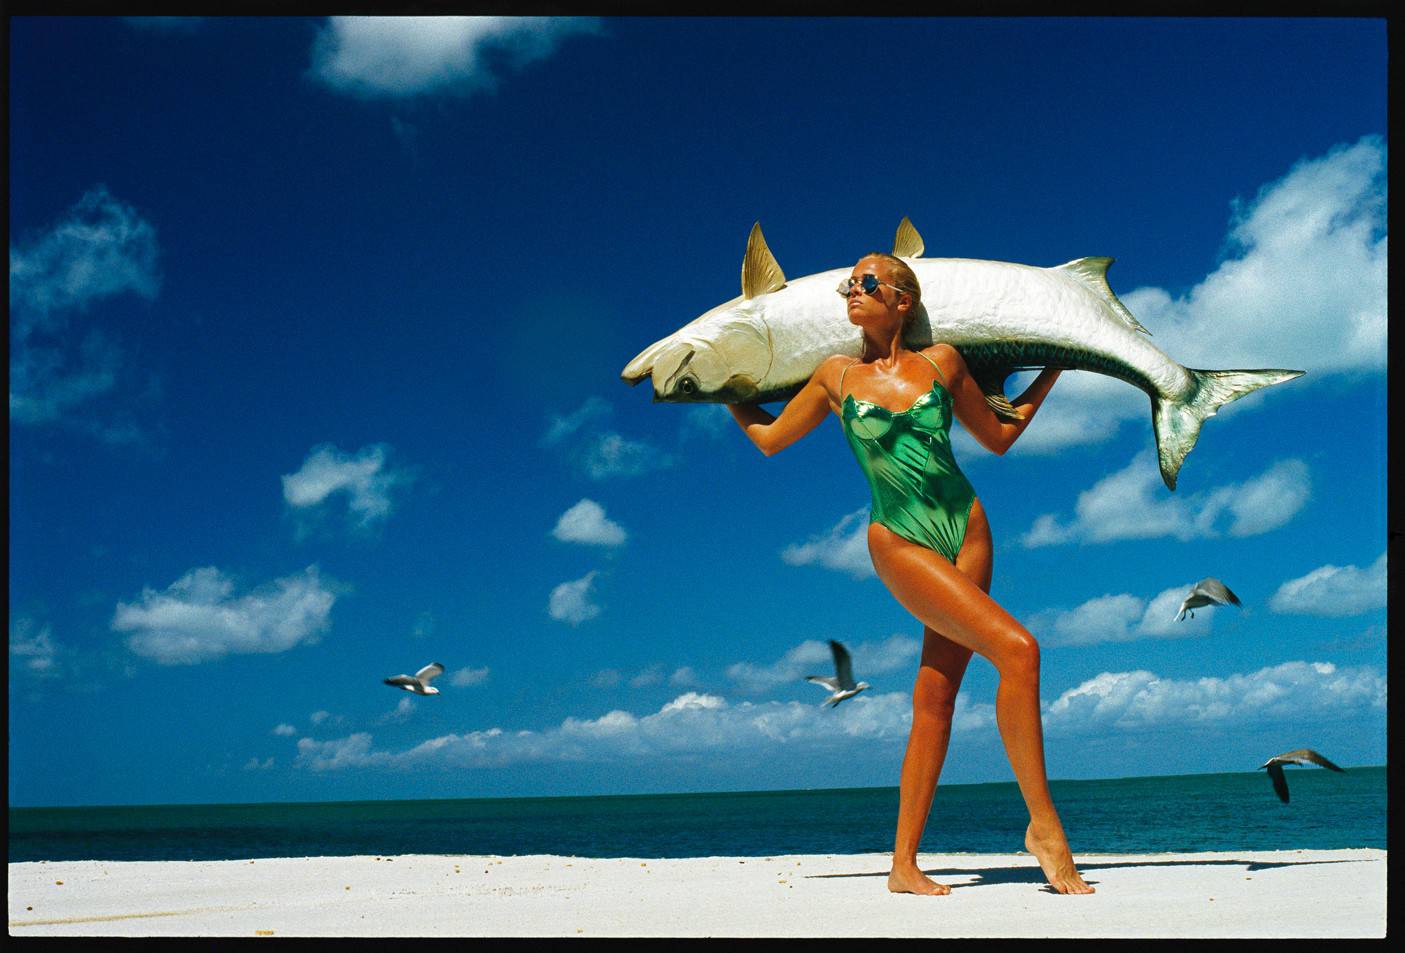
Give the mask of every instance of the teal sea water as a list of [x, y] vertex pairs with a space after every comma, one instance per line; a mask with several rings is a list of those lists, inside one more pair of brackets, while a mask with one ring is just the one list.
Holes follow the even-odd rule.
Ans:
[[[206, 860], [298, 856], [433, 854], [550, 854], [601, 857], [764, 856], [787, 853], [841, 854], [891, 851], [899, 792], [886, 788], [621, 796], [9, 809], [9, 861], [66, 860]], [[1292, 802], [1281, 804], [1264, 772], [1051, 782], [1051, 790], [1076, 854], [1386, 847], [1387, 784], [1384, 767], [1351, 768], [1342, 775], [1317, 769], [1287, 770]], [[1015, 783], [941, 786], [922, 843], [922, 851], [996, 853], [1020, 851], [1027, 817]]]

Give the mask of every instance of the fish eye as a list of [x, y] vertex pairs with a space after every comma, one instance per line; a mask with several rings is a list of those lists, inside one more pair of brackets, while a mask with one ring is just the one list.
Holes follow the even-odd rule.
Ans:
[[692, 395], [698, 391], [698, 386], [696, 380], [691, 377], [683, 377], [679, 383], [679, 391], [686, 395]]

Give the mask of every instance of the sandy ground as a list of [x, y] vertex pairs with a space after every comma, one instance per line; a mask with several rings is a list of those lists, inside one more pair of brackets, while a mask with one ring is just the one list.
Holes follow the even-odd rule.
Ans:
[[1386, 851], [1376, 849], [1079, 856], [1080, 867], [1096, 894], [1064, 897], [1052, 893], [1029, 855], [920, 855], [926, 873], [954, 888], [947, 897], [896, 896], [885, 891], [889, 855], [789, 855], [766, 858], [594, 859], [554, 856], [434, 856], [285, 858], [208, 862], [54, 862], [9, 864], [8, 913], [10, 935], [197, 936], [827, 936], [1076, 937], [1383, 937], [1386, 929]]

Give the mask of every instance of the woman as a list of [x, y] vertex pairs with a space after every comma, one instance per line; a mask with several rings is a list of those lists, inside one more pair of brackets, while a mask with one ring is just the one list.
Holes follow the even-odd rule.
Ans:
[[903, 347], [904, 328], [920, 303], [920, 287], [912, 270], [897, 257], [874, 252], [861, 258], [839, 290], [845, 297], [849, 321], [863, 330], [864, 348], [859, 360], [837, 355], [825, 360], [777, 418], [755, 405], [728, 405], [748, 437], [768, 456], [795, 442], [834, 411], [874, 491], [868, 545], [877, 575], [899, 602], [924, 624], [924, 642], [913, 697], [913, 721], [901, 774], [899, 815], [889, 890], [922, 894], [948, 894], [949, 888], [924, 876], [915, 859], [948, 745], [956, 695], [973, 651], [992, 661], [999, 673], [996, 706], [998, 728], [1031, 817], [1024, 845], [1038, 860], [1049, 883], [1060, 893], [1093, 893], [1076, 868], [1046, 782], [1039, 700], [1039, 647], [1032, 635], [990, 597], [993, 547], [984, 508], [952, 457], [948, 432], [953, 412], [979, 443], [1002, 455], [1024, 431], [1061, 371], [1047, 367], [1013, 403], [1024, 419], [1004, 420], [992, 411], [957, 350], [940, 341], [919, 352]]

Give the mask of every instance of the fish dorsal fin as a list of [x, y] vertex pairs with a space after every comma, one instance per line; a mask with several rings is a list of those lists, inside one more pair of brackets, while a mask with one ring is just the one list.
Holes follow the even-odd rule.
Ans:
[[907, 216], [904, 216], [899, 225], [896, 232], [892, 254], [896, 257], [905, 258], [919, 258], [925, 249], [925, 243]]
[[1151, 332], [1141, 324], [1120, 301], [1112, 291], [1107, 281], [1107, 269], [1116, 260], [1109, 257], [1087, 257], [1070, 261], [1056, 268], [1073, 276], [1107, 301], [1114, 313], [1130, 328], [1150, 336]]
[[758, 222], [754, 224], [749, 236], [742, 265], [741, 278], [742, 295], [746, 300], [784, 288], [786, 280], [782, 270], [767, 245]]

